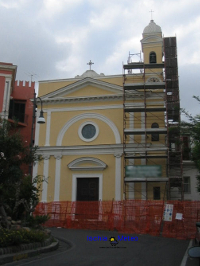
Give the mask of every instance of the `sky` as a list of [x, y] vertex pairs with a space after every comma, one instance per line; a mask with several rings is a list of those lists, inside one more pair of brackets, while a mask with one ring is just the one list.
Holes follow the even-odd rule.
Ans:
[[[91, 68], [100, 74], [110, 75], [123, 74], [123, 63], [127, 63], [128, 53], [140, 53], [143, 28], [148, 25], [152, 17], [156, 24], [160, 26], [164, 37], [177, 36], [179, 79], [181, 106], [193, 115], [198, 114], [200, 105], [192, 96], [195, 95], [200, 96], [199, 88], [200, 78], [200, 0], [194, 0], [125, 0], [121, 1], [111, 0], [0, 0], [0, 32], [1, 40], [0, 61], [17, 65], [17, 80], [34, 80], [38, 88], [38, 81], [44, 80], [72, 78], [85, 72], [90, 67], [86, 64], [91, 60], [95, 63]], [[139, 57], [134, 59], [138, 61]]]

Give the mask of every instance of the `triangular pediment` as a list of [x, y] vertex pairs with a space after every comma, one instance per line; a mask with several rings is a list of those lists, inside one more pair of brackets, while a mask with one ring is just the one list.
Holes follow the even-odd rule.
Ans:
[[88, 77], [83, 79], [82, 79], [71, 84], [61, 88], [48, 94], [41, 96], [42, 100], [62, 100], [71, 98], [86, 97], [96, 96], [96, 97], [100, 96], [113, 95], [118, 95], [123, 93], [123, 91], [122, 87], [114, 84]]

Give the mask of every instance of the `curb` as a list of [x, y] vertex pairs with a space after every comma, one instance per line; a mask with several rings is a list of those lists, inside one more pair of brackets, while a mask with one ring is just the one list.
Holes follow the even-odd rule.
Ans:
[[37, 248], [33, 250], [28, 250], [15, 253], [5, 255], [1, 255], [0, 258], [0, 265], [7, 263], [13, 262], [16, 261], [30, 257], [38, 255], [41, 253], [44, 253], [56, 250], [59, 246], [59, 242], [57, 239], [56, 242], [52, 242], [49, 246], [41, 247]]

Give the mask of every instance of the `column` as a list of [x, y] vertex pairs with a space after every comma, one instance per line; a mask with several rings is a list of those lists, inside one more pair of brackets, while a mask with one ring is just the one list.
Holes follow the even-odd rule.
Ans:
[[122, 179], [121, 174], [121, 162], [122, 164], [121, 159], [122, 153], [116, 153], [115, 155], [114, 153], [115, 159], [115, 199], [116, 201], [120, 201], [121, 199], [121, 183]]
[[47, 112], [46, 130], [46, 139], [45, 146], [50, 146], [50, 132], [51, 118], [51, 112], [49, 109]]
[[[35, 162], [33, 165], [33, 171], [32, 178], [34, 179], [38, 174], [38, 162]], [[34, 185], [37, 186], [37, 184]]]
[[61, 161], [62, 155], [54, 155], [54, 156], [56, 160], [55, 176], [55, 182], [54, 197], [54, 201], [59, 201], [60, 197], [60, 175], [61, 165]]
[[44, 179], [47, 181], [45, 182], [44, 180], [43, 184], [42, 197], [42, 202], [47, 202], [47, 195], [48, 183], [47, 183], [49, 168], [49, 161], [50, 155], [45, 155], [43, 156], [44, 162], [44, 166], [43, 173]]

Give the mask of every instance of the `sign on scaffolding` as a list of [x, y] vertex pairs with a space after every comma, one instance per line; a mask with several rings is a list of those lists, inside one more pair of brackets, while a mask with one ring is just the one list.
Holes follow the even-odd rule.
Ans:
[[161, 165], [142, 165], [132, 166], [128, 165], [130, 166], [126, 166], [126, 177], [161, 177], [162, 175], [162, 169]]
[[173, 211], [173, 204], [165, 204], [165, 207], [163, 216], [163, 220], [166, 221], [172, 221]]

